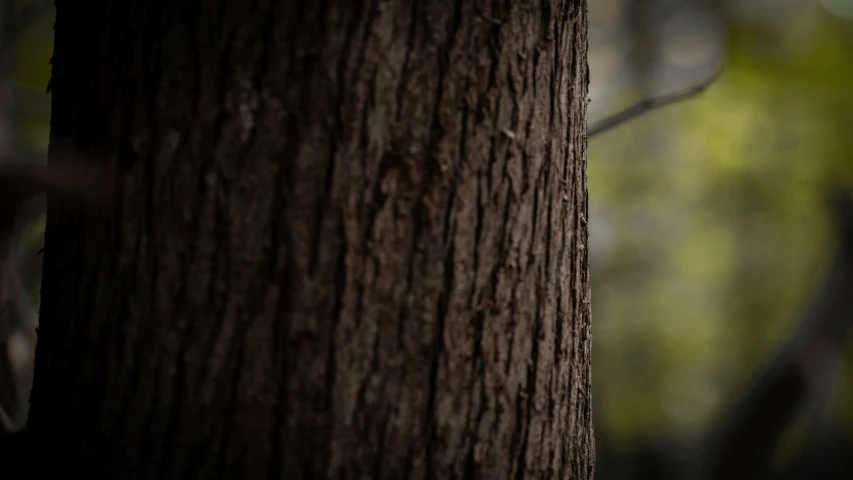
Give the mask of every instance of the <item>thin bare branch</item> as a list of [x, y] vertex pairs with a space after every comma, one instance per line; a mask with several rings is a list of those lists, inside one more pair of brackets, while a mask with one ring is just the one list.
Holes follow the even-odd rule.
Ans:
[[633, 105], [619, 112], [594, 123], [588, 127], [588, 138], [605, 132], [653, 110], [694, 96], [702, 92], [719, 77], [722, 71], [722, 64], [720, 64], [710, 76], [699, 83], [688, 86], [682, 89], [670, 92], [657, 96], [647, 97]]

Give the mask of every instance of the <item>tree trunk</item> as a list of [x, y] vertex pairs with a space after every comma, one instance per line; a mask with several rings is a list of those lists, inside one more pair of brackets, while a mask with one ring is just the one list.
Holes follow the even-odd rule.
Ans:
[[528, 2], [422, 1], [127, 1], [57, 2], [50, 162], [89, 157], [116, 168], [116, 195], [108, 212], [58, 216], [49, 198], [41, 318], [28, 432], [41, 458], [54, 460], [73, 478], [162, 478], [591, 479], [594, 461], [590, 403], [590, 332], [586, 211], [587, 6], [584, 0]]

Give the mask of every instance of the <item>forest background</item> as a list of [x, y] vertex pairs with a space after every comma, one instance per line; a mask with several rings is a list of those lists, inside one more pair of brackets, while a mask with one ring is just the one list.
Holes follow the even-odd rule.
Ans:
[[[751, 381], [773, 350], [788, 337], [826, 275], [837, 241], [824, 196], [829, 179], [853, 186], [853, 0], [590, 0], [590, 124], [649, 95], [675, 90], [704, 80], [722, 63], [724, 74], [699, 96], [655, 112], [590, 139], [588, 168], [590, 197], [590, 263], [592, 281], [594, 416], [601, 479], [638, 478], [643, 467], [636, 462], [635, 453], [662, 442], [698, 438], [718, 419], [721, 412]], [[53, 2], [5, 0], [0, 8], [0, 38], [4, 42], [0, 88], [0, 156], [45, 163], [49, 130], [50, 101], [46, 91], [53, 45]], [[31, 297], [22, 300], [31, 311], [17, 320], [21, 329], [37, 318], [43, 212], [36, 207], [21, 231], [20, 261]], [[832, 390], [820, 406], [821, 412], [853, 437], [853, 349], [845, 348], [845, 359], [831, 375]], [[797, 448], [797, 424], [793, 426], [777, 453], [781, 462]], [[25, 364], [33, 352], [24, 348], [19, 353]]]

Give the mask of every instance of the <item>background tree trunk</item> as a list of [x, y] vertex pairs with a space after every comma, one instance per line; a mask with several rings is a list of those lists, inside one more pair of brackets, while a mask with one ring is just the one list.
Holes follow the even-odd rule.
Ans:
[[590, 333], [586, 211], [587, 6], [584, 0], [528, 2], [436, 1], [113, 1], [75, 2], [57, 0], [50, 162], [90, 156], [116, 167], [116, 200], [109, 212], [71, 216], [48, 213], [41, 318], [28, 433], [43, 454], [74, 478], [426, 478], [591, 478], [594, 460], [590, 404]]

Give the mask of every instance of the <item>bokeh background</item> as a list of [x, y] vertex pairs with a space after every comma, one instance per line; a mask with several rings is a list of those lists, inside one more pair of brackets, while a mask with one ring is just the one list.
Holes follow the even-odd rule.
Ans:
[[[827, 183], [853, 181], [853, 0], [590, 0], [590, 123], [644, 98], [700, 82], [722, 64], [724, 74], [699, 96], [658, 110], [590, 140], [589, 157], [591, 271], [593, 287], [593, 380], [599, 479], [678, 478], [677, 473], [660, 470], [659, 457], [678, 456], [678, 450], [699, 442], [799, 321], [826, 274], [838, 240], [825, 200]], [[49, 131], [49, 98], [46, 92], [53, 38], [53, 2], [3, 0], [1, 10], [0, 157], [44, 163]], [[31, 315], [20, 315], [20, 326], [33, 321], [38, 300], [43, 209], [37, 204], [22, 223], [20, 261], [28, 286]], [[853, 432], [853, 353], [838, 368], [826, 373], [832, 383], [832, 393], [822, 400], [821, 411], [845, 432]], [[777, 448], [780, 465], [800, 447], [796, 427]], [[18, 347], [18, 364], [26, 365], [33, 351]]]
[[[725, 414], [725, 409], [745, 390], [804, 315], [809, 301], [820, 288], [839, 239], [825, 198], [829, 182], [848, 184], [853, 172], [853, 0], [591, 0], [590, 13], [591, 123], [640, 99], [703, 81], [722, 62], [724, 74], [700, 96], [658, 110], [589, 141], [590, 244], [593, 309], [593, 381], [599, 478], [663, 478], [649, 463], [648, 455], [666, 455], [701, 439]], [[848, 360], [830, 372], [831, 391], [817, 408], [843, 431], [853, 432], [853, 373]], [[795, 422], [777, 449], [776, 461], [783, 466], [803, 443]]]
[[[50, 101], [45, 89], [51, 72], [49, 62], [53, 49], [53, 2], [49, 0], [0, 0], [0, 163], [21, 162], [45, 163], [49, 137]], [[0, 396], [3, 400], [0, 410], [0, 429], [5, 430], [23, 425], [26, 419], [26, 409], [31, 383], [35, 341], [34, 328], [38, 320], [39, 293], [41, 280], [41, 256], [39, 252], [43, 244], [44, 222], [44, 198], [34, 200], [24, 211], [17, 228], [17, 265], [23, 288], [16, 296], [11, 317], [0, 319], [8, 324], [0, 326], [0, 331], [10, 334], [2, 340], [0, 352], [9, 358], [0, 360], [3, 372]], [[11, 367], [12, 379], [5, 375], [7, 365]], [[12, 394], [18, 397], [17, 402], [8, 401]], [[18, 404], [11, 409], [7, 402]], [[4, 473], [0, 465], [0, 478]]]

